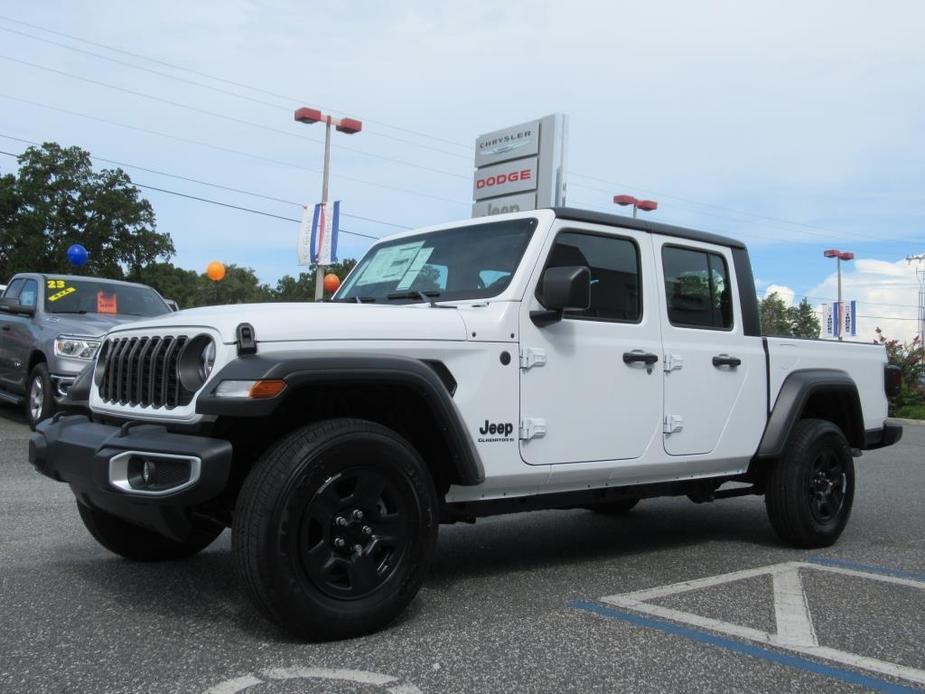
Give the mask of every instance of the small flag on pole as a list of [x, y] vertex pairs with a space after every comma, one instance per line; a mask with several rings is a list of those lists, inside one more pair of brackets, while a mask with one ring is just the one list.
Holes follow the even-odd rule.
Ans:
[[310, 264], [311, 217], [308, 205], [303, 205], [303, 210], [302, 219], [300, 223], [297, 245], [298, 264], [305, 266]]

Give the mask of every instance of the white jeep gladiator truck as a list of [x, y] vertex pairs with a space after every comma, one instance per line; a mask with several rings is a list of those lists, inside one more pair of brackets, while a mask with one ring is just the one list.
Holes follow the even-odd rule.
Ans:
[[330, 303], [227, 306], [190, 310], [110, 329], [95, 361], [70, 389], [73, 406], [85, 400], [89, 414], [59, 414], [39, 426], [30, 443], [30, 459], [41, 473], [72, 486], [83, 523], [102, 546], [131, 559], [146, 561], [190, 557], [231, 527], [234, 561], [245, 589], [265, 616], [303, 639], [350, 637], [382, 628], [408, 604], [422, 584], [435, 548], [438, 525], [508, 512], [571, 508], [622, 514], [647, 497], [685, 494], [698, 503], [739, 495], [763, 495], [771, 524], [784, 543], [803, 548], [831, 545], [846, 527], [855, 490], [853, 457], [898, 441], [902, 428], [886, 422], [888, 393], [899, 383], [882, 346], [762, 336], [750, 261], [743, 243], [704, 232], [561, 207], [460, 222], [390, 236], [371, 246]]

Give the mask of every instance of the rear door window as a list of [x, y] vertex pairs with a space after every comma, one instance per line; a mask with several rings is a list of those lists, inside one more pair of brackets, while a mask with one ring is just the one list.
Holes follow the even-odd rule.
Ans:
[[663, 270], [665, 281], [666, 301], [669, 321], [673, 326], [724, 330], [729, 330], [733, 327], [731, 289], [726, 261], [721, 255], [703, 250], [664, 245], [662, 250]]

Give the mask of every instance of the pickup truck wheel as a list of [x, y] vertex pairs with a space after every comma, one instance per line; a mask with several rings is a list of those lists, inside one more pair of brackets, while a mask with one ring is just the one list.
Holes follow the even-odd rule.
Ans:
[[53, 395], [51, 382], [45, 362], [39, 362], [32, 370], [30, 375], [26, 398], [26, 415], [30, 429], [34, 431], [38, 423], [52, 416], [55, 410], [55, 401]]
[[184, 559], [194, 555], [209, 546], [221, 533], [224, 528], [216, 525], [204, 526], [195, 530], [193, 536], [186, 542], [179, 542], [142, 527], [130, 523], [112, 515], [77, 502], [80, 517], [90, 534], [104, 547], [114, 553], [134, 561], [151, 562]]
[[830, 546], [837, 540], [847, 523], [852, 507], [855, 483], [853, 461], [849, 445], [840, 428], [828, 421], [815, 419], [803, 419], [796, 425], [783, 457], [774, 463], [767, 477], [765, 502], [770, 521], [775, 531], [785, 541], [800, 548], [816, 548]]
[[639, 499], [634, 499], [622, 499], [613, 501], [596, 503], [590, 507], [596, 513], [608, 515], [624, 515], [634, 508], [639, 503]]
[[253, 602], [269, 619], [300, 638], [315, 641], [353, 637], [378, 630], [394, 619], [415, 596], [426, 574], [437, 541], [438, 503], [432, 480], [423, 459], [408, 442], [392, 430], [365, 420], [335, 419], [299, 428], [262, 456], [245, 481], [236, 504], [232, 543], [237, 570]]

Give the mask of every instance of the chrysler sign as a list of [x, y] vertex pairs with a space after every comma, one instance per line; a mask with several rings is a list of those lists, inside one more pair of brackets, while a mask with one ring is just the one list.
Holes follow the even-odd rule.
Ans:
[[475, 170], [473, 182], [473, 216], [477, 217], [565, 204], [565, 149], [567, 134], [567, 120], [564, 114], [554, 114], [544, 118], [484, 134], [477, 138], [475, 149]]

